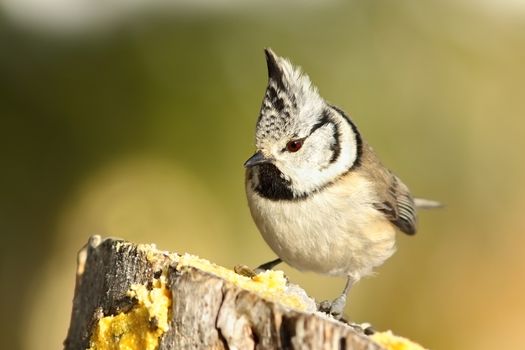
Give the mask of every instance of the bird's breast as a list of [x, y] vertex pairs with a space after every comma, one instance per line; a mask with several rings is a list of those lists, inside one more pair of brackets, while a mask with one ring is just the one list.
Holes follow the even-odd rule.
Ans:
[[264, 239], [276, 254], [288, 264], [298, 269], [333, 275], [354, 275], [358, 279], [363, 275], [369, 274], [374, 267], [382, 264], [394, 251], [395, 229], [370, 203], [367, 182], [356, 179], [350, 192], [346, 182], [334, 185], [305, 199], [299, 200], [283, 200], [275, 201], [262, 197], [247, 184], [247, 194], [250, 209], [255, 222]]

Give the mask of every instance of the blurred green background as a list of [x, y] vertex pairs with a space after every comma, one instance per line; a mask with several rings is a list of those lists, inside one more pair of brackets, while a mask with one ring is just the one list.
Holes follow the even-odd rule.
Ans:
[[[525, 269], [524, 248], [525, 165], [522, 153], [525, 148], [525, 5], [519, 1], [425, 1], [411, 0], [278, 2], [207, 1], [155, 2], [128, 10], [118, 7], [106, 12], [97, 1], [98, 11], [59, 14], [60, 0], [46, 10], [9, 0], [0, 5], [0, 185], [0, 337], [4, 349], [59, 349], [68, 329], [75, 277], [76, 253], [92, 234], [121, 237], [138, 242], [155, 242], [160, 249], [193, 253], [230, 267], [240, 263], [254, 266], [275, 257], [256, 231], [245, 202], [242, 163], [253, 153], [254, 128], [266, 84], [266, 68], [262, 49], [268, 46], [305, 69], [326, 99], [348, 111], [381, 158], [419, 195], [444, 201], [446, 210], [421, 213], [418, 236], [410, 237], [399, 234], [398, 252], [376, 274], [354, 286], [346, 312], [356, 322], [370, 322], [379, 330], [391, 329], [432, 349], [517, 349], [525, 345]], [[285, 266], [290, 279], [321, 300], [335, 297], [344, 285], [344, 280], [295, 271]]]

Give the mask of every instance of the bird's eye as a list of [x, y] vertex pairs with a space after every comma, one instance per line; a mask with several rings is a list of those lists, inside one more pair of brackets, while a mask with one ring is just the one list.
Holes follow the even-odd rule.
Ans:
[[301, 148], [303, 144], [303, 140], [292, 140], [287, 143], [286, 148], [289, 152], [296, 152]]

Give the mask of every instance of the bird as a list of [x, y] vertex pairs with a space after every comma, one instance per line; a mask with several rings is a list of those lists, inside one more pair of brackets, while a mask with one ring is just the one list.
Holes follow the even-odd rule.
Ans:
[[347, 277], [342, 294], [324, 306], [326, 312], [337, 318], [342, 317], [349, 291], [361, 278], [372, 274], [374, 269], [384, 263], [395, 252], [395, 238], [397, 230], [413, 236], [416, 232], [416, 209], [440, 207], [440, 202], [413, 198], [408, 188], [398, 177], [382, 164], [372, 148], [365, 140], [352, 119], [340, 108], [327, 102], [302, 69], [266, 47], [265, 52], [268, 74], [268, 83], [256, 124], [255, 139], [256, 153], [245, 162], [245, 187], [248, 205], [253, 219], [264, 240], [278, 257], [260, 266], [255, 271], [271, 269], [283, 261], [299, 271], [309, 271], [320, 274]]

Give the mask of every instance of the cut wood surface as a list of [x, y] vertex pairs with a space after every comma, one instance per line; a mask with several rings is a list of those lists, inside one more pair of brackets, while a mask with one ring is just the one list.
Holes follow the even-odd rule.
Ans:
[[[245, 349], [383, 349], [396, 347], [385, 347], [352, 327], [315, 311], [315, 304], [302, 290], [281, 282], [279, 273], [273, 272], [253, 280], [194, 257], [161, 251], [150, 245], [138, 245], [115, 239], [102, 239], [95, 235], [79, 253], [76, 285], [70, 327], [64, 344], [66, 350], [79, 349]], [[404, 349], [423, 349], [415, 345]], [[394, 338], [400, 341], [404, 338]]]

